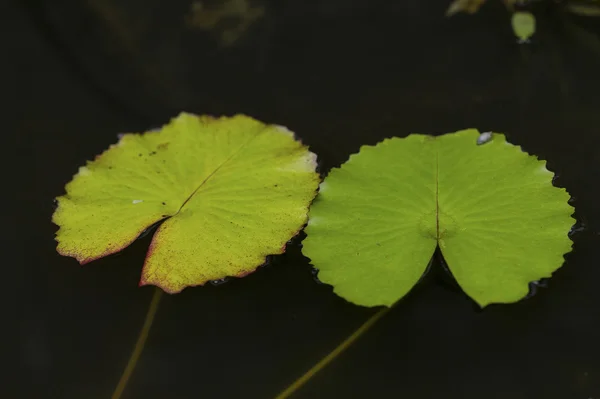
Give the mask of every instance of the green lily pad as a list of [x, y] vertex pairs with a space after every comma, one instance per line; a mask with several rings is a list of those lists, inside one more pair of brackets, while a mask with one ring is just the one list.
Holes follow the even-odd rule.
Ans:
[[180, 292], [184, 288], [231, 276], [241, 277], [253, 271], [264, 262], [266, 255], [284, 253], [286, 244], [306, 223], [308, 207], [315, 195], [320, 179], [316, 170], [316, 156], [288, 130], [280, 126], [268, 125], [243, 115], [219, 118], [182, 113], [161, 129], [143, 134], [124, 134], [117, 143], [81, 168], [66, 188], [66, 194], [58, 198], [58, 205], [52, 220], [60, 227], [56, 235], [58, 253], [75, 258], [82, 264], [119, 251], [129, 245], [149, 226], [164, 220], [154, 235], [143, 267], [140, 285], [155, 285], [170, 293]]
[[407, 294], [422, 276], [438, 245], [453, 275], [466, 294], [483, 307], [491, 303], [510, 303], [518, 301], [527, 295], [529, 282], [549, 277], [563, 264], [563, 255], [572, 249], [568, 233], [574, 221], [567, 191], [552, 185], [553, 173], [546, 168], [546, 162], [529, 155], [516, 146], [508, 143], [502, 134], [480, 133], [473, 128], [437, 137], [415, 134], [402, 138], [387, 139], [375, 146], [364, 146], [339, 168], [333, 169], [322, 184], [318, 195], [310, 210], [303, 251], [319, 271], [318, 279], [334, 287], [334, 292], [353, 303], [366, 306], [391, 305]]

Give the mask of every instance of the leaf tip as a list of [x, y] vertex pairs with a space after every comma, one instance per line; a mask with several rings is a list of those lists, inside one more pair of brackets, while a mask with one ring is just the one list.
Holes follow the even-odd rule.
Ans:
[[62, 243], [55, 238], [58, 242], [56, 249], [57, 253], [62, 256], [74, 258], [81, 266], [83, 266], [91, 262], [106, 255], [95, 256], [97, 257], [86, 256], [79, 251], [74, 251], [65, 249], [61, 244]]

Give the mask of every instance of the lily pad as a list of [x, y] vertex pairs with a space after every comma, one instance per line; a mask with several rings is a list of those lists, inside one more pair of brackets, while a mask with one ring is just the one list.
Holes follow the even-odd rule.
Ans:
[[155, 285], [170, 293], [179, 292], [186, 287], [199, 285], [229, 276], [241, 277], [253, 271], [264, 262], [266, 255], [284, 253], [286, 244], [306, 223], [308, 207], [315, 195], [320, 179], [316, 171], [316, 156], [287, 129], [277, 125], [267, 125], [244, 115], [216, 118], [182, 113], [161, 129], [141, 134], [123, 134], [117, 143], [83, 167], [66, 186], [66, 195], [60, 197], [52, 220], [60, 227], [56, 235], [59, 254], [73, 257], [83, 264], [119, 251], [131, 244], [143, 231], [157, 222], [164, 221], [154, 235], [143, 267], [140, 285]]
[[387, 139], [375, 146], [364, 146], [339, 168], [333, 169], [320, 187], [319, 194], [311, 208], [302, 251], [318, 270], [318, 279], [333, 286], [336, 293], [351, 302], [366, 306], [391, 305], [407, 294], [422, 276], [435, 249], [439, 247], [454, 277], [465, 292], [482, 307], [492, 303], [510, 303], [518, 301], [527, 295], [530, 282], [550, 277], [563, 263], [563, 255], [572, 248], [568, 233], [574, 222], [568, 192], [552, 185], [553, 173], [546, 168], [546, 162], [529, 155], [508, 142], [503, 134], [480, 133], [474, 128], [436, 137], [416, 134], [403, 138]]

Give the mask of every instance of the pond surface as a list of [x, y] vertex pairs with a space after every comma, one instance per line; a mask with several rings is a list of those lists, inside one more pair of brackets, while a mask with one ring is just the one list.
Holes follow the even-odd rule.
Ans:
[[[109, 398], [131, 353], [153, 293], [153, 287], [136, 287], [151, 235], [141, 238], [120, 254], [81, 267], [72, 259], [59, 256], [55, 251], [52, 201], [81, 164], [116, 141], [118, 133], [158, 127], [182, 110], [212, 115], [243, 113], [291, 128], [318, 154], [323, 172], [341, 164], [362, 145], [413, 132], [439, 134], [470, 127], [507, 133], [508, 140], [541, 157], [558, 176], [556, 183], [575, 196], [576, 217], [586, 223], [564, 265], [534, 296], [515, 305], [493, 306], [480, 312], [439, 270], [431, 275], [346, 352], [303, 387], [293, 398], [600, 399], [600, 235], [600, 78], [600, 21], [569, 16], [549, 2], [535, 6], [539, 29], [531, 45], [518, 45], [510, 29], [510, 17], [500, 2], [491, 0], [476, 14], [443, 18], [449, 1], [299, 0], [241, 3], [241, 15], [210, 26], [214, 18], [201, 15], [202, 7], [189, 1], [129, 0], [7, 2], [1, 6], [4, 92], [5, 144], [10, 156], [3, 157], [6, 193], [14, 204], [4, 210], [10, 226], [3, 231], [3, 242], [15, 259], [5, 259], [7, 304], [5, 325], [19, 336], [2, 344], [17, 351], [6, 383], [0, 384], [2, 398]], [[300, 253], [300, 239], [295, 240], [284, 254], [248, 277], [163, 296], [146, 346], [123, 398], [273, 398], [368, 319], [375, 310], [357, 307], [332, 294], [330, 286], [315, 283], [308, 260]]]

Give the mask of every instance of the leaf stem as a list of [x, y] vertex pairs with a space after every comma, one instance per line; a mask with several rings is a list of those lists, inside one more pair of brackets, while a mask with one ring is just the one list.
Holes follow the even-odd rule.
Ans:
[[111, 399], [119, 399], [123, 393], [131, 375], [136, 366], [144, 347], [158, 307], [162, 294], [162, 290], [156, 287], [144, 321], [143, 325], [132, 353], [117, 386], [112, 394]]
[[286, 399], [292, 395], [304, 385], [304, 384], [336, 358], [366, 332], [381, 318], [392, 308], [390, 307], [383, 307], [368, 319], [355, 331], [326, 356], [293, 383], [275, 397], [275, 399]]

